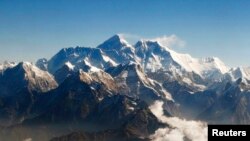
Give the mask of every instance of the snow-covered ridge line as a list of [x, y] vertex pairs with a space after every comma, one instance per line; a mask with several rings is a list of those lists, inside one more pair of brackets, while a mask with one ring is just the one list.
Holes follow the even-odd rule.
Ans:
[[230, 68], [223, 63], [218, 57], [195, 58], [188, 54], [178, 53], [171, 49], [163, 45], [156, 41], [146, 40], [142, 40], [138, 41], [135, 45], [131, 45], [122, 35], [118, 34], [108, 39], [101, 44], [94, 48], [88, 47], [64, 48], [49, 60], [47, 61], [40, 61], [38, 68], [47, 68], [50, 73], [54, 73], [64, 65], [71, 64], [70, 69], [73, 65], [75, 69], [80, 69], [84, 64], [95, 70], [101, 69], [105, 69], [111, 66], [116, 66], [119, 64], [124, 63], [135, 62], [141, 65], [145, 71], [157, 72], [159, 70], [173, 71], [181, 75], [184, 71], [184, 73], [194, 73], [205, 79], [218, 79], [230, 71]]
[[167, 47], [160, 44], [159, 42], [155, 41], [146, 40], [142, 40], [138, 42], [137, 42], [135, 46], [137, 53], [142, 59], [143, 61], [147, 60], [146, 65], [150, 65], [149, 66], [144, 68], [153, 68], [157, 69], [166, 68], [173, 68], [175, 71], [176, 67], [179, 71], [193, 72], [205, 78], [210, 77], [215, 73], [225, 74], [229, 69], [219, 58], [215, 57], [202, 58], [200, 59], [194, 58], [188, 54], [186, 54], [178, 53]]

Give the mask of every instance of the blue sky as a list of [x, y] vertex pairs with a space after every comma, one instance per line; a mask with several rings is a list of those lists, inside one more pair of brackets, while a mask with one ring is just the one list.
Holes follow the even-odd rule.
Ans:
[[44, 57], [49, 58], [59, 50], [64, 47], [77, 46], [96, 46], [111, 36], [117, 33], [124, 33], [149, 39], [164, 36], [175, 35], [186, 42], [185, 47], [173, 47], [179, 52], [188, 53], [195, 57], [217, 56], [230, 66], [250, 66], [250, 2], [247, 0], [0, 0], [0, 63], [5, 60], [14, 61], [34, 61], [39, 58]]

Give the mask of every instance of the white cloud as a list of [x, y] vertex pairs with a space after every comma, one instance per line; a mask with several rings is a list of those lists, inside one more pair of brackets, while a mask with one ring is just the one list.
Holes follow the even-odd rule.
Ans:
[[151, 110], [158, 119], [162, 122], [167, 124], [172, 128], [162, 128], [157, 130], [151, 137], [153, 141], [184, 141], [184, 136], [192, 141], [207, 141], [207, 127], [206, 123], [194, 121], [189, 121], [185, 120], [175, 117], [168, 117], [164, 116], [163, 111], [163, 102], [157, 101], [151, 106], [150, 107]]
[[30, 138], [28, 138], [23, 141], [32, 141], [32, 139]]
[[178, 129], [162, 128], [160, 129], [158, 129], [155, 133], [155, 134], [151, 136], [152, 140], [155, 141], [183, 141], [184, 136], [183, 133], [181, 133]]
[[176, 47], [185, 47], [186, 43], [185, 41], [181, 39], [177, 36], [174, 34], [173, 34], [169, 36], [165, 35], [161, 37], [157, 37], [152, 39], [151, 40], [159, 42], [162, 46], [173, 48]]

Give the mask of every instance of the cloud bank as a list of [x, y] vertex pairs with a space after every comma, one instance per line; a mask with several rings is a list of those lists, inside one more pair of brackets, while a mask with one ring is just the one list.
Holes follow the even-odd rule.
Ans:
[[207, 141], [207, 127], [206, 123], [194, 121], [189, 121], [177, 118], [178, 117], [168, 117], [164, 116], [163, 107], [163, 102], [157, 101], [151, 107], [150, 105], [150, 109], [153, 113], [160, 121], [169, 125], [171, 127], [169, 128], [162, 128], [157, 130], [150, 138], [154, 141], [185, 141], [185, 138], [190, 140], [193, 141]]

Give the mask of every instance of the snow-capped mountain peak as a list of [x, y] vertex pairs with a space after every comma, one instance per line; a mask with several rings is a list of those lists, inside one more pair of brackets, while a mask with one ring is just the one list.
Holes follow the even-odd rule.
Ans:
[[122, 63], [127, 62], [133, 61], [136, 62], [136, 58], [137, 58], [135, 55], [135, 48], [126, 41], [122, 36], [123, 35], [114, 35], [114, 36], [105, 41], [97, 47], [98, 49], [102, 50], [103, 53], [107, 56], [113, 60], [118, 64]]
[[48, 69], [48, 60], [45, 58], [40, 58], [42, 59], [38, 59], [36, 63], [36, 66], [41, 69], [45, 71], [49, 70]]
[[216, 79], [216, 78], [222, 74], [225, 74], [229, 69], [221, 60], [215, 57], [206, 58], [200, 59], [191, 57], [189, 54], [183, 54], [177, 53], [171, 50], [170, 49], [170, 53], [174, 61], [176, 62], [186, 70], [189, 72], [194, 72], [204, 78]]
[[98, 48], [102, 49], [103, 50], [120, 50], [126, 48], [132, 48], [132, 47], [125, 39], [124, 37], [123, 39], [123, 36], [119, 34], [117, 34], [113, 36], [107, 40], [97, 47]]
[[[55, 82], [54, 77], [47, 72], [40, 69], [31, 63], [29, 62], [20, 62], [20, 63], [16, 65], [13, 67], [6, 69], [2, 74], [0, 78], [0, 81], [5, 82], [5, 85], [13, 85], [13, 83], [15, 84], [15, 88], [13, 86], [13, 91], [16, 88], [21, 88], [25, 86], [30, 90], [33, 90], [39, 92], [46, 92], [57, 87], [57, 83]], [[10, 91], [12, 91], [11, 88]]]
[[106, 67], [116, 65], [115, 61], [112, 60], [109, 56], [105, 55], [105, 54], [102, 50], [98, 48], [84, 47], [78, 47], [74, 48], [71, 48], [63, 49], [60, 51], [55, 55], [48, 61], [48, 71], [53, 74], [67, 63], [66, 65], [71, 66], [70, 68], [72, 68], [73, 65], [74, 67], [74, 69], [84, 69], [82, 68], [87, 66], [85, 65], [93, 66], [97, 68], [101, 68], [102, 69]]
[[212, 69], [217, 69], [223, 74], [224, 74], [229, 71], [229, 67], [224, 64], [225, 63], [218, 58], [216, 57], [209, 57], [205, 58], [202, 58], [201, 61], [203, 64], [208, 65], [206, 66]]
[[226, 74], [229, 75], [232, 80], [235, 81], [240, 78], [241, 78], [245, 79], [250, 80], [250, 67], [238, 67], [230, 69], [228, 73]]
[[54, 80], [53, 76], [46, 71], [44, 71], [40, 69], [31, 63], [29, 62], [21, 62], [15, 67], [22, 70], [23, 70], [25, 74], [25, 79], [32, 81], [38, 81], [35, 79], [42, 79], [51, 81], [53, 80], [54, 82]]

